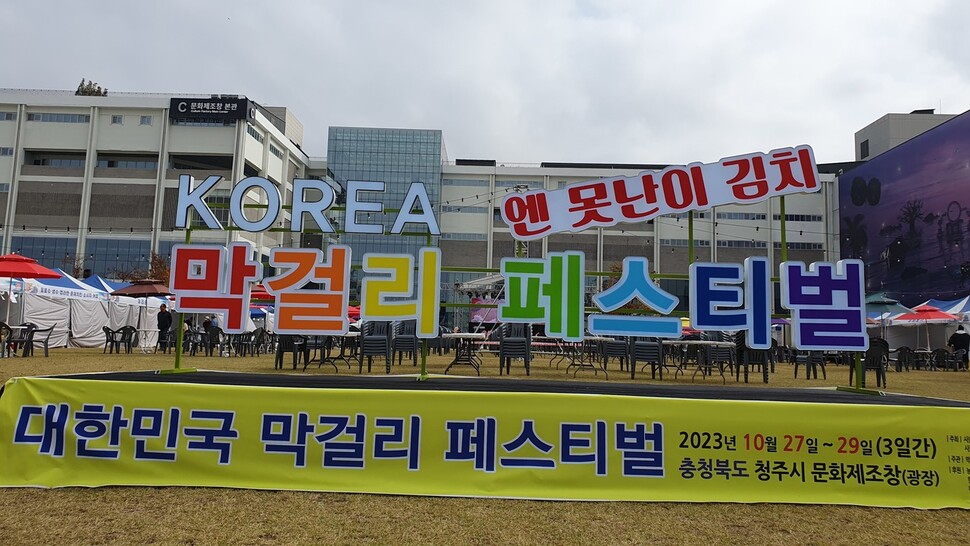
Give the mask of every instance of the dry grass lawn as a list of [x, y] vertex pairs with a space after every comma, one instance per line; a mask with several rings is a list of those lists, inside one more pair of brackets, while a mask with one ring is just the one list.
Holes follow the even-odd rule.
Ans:
[[[544, 544], [886, 544], [965, 544], [970, 536], [970, 512], [962, 510], [927, 511], [839, 506], [744, 504], [601, 503], [435, 498], [183, 488], [107, 488], [91, 489], [0, 489], [0, 544]], [[173, 355], [103, 355], [100, 349], [58, 349], [48, 358], [0, 359], [0, 379], [26, 375], [47, 375], [83, 372], [172, 368]], [[970, 373], [912, 371], [889, 374], [890, 391], [970, 401]], [[273, 373], [272, 357], [254, 358], [185, 357], [183, 367]], [[847, 368], [830, 366], [828, 380], [793, 379], [793, 367], [782, 363], [771, 378], [771, 387], [833, 386], [847, 382]], [[533, 378], [564, 379], [567, 375], [541, 358], [533, 363]], [[429, 358], [429, 372], [442, 372], [448, 360], [443, 357]], [[487, 357], [483, 375], [498, 375], [497, 359]], [[312, 366], [306, 374], [333, 374], [333, 368]], [[583, 372], [577, 380], [602, 380], [604, 376]], [[415, 373], [415, 369], [408, 365], [393, 368], [393, 373]], [[628, 374], [612, 373], [609, 381], [629, 381]], [[520, 364], [510, 380], [526, 378]], [[719, 379], [697, 380], [713, 386], [721, 384]], [[691, 383], [684, 378], [663, 380]], [[382, 361], [374, 373], [383, 371]]]

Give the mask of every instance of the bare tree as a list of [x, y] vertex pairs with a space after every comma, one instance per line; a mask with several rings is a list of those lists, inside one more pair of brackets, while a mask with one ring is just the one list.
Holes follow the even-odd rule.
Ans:
[[111, 272], [112, 277], [124, 282], [130, 282], [147, 278], [148, 276], [148, 271], [144, 269], [136, 268], [130, 269], [112, 269]]
[[62, 269], [68, 272], [72, 276], [76, 278], [81, 278], [84, 272], [84, 262], [83, 257], [79, 256], [73, 259], [70, 255], [63, 257], [62, 264]]
[[914, 199], [906, 202], [903, 207], [898, 218], [900, 222], [909, 224], [909, 235], [916, 235], [916, 224], [918, 220], [924, 217], [922, 200]]
[[154, 279], [162, 281], [164, 283], [168, 283], [170, 275], [170, 265], [168, 261], [168, 258], [152, 251], [149, 261], [148, 277]]
[[126, 282], [147, 279], [152, 279], [167, 283], [170, 275], [170, 266], [168, 262], [168, 258], [152, 251], [147, 263], [147, 268], [114, 269], [110, 273], [117, 279]]

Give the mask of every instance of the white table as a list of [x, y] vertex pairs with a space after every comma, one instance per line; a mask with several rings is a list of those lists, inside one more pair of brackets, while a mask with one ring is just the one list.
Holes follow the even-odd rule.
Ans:
[[585, 336], [581, 343], [570, 344], [566, 345], [567, 349], [572, 346], [573, 350], [570, 352], [567, 350], [566, 357], [569, 361], [566, 371], [567, 374], [570, 368], [576, 368], [574, 371], [574, 378], [579, 370], [586, 369], [593, 370], [595, 375], [599, 371], [603, 371], [608, 380], [608, 373], [603, 363], [599, 360], [599, 352], [600, 344], [614, 340], [614, 338], [602, 336]]
[[[735, 348], [736, 344], [731, 341], [691, 340], [674, 340], [666, 339], [661, 341], [664, 346], [678, 346], [689, 347], [694, 346], [698, 347], [698, 351], [701, 349], [708, 349], [714, 347]], [[705, 375], [712, 370], [709, 354], [705, 354], [706, 362], [701, 362], [701, 353], [698, 352], [697, 360], [697, 366], [692, 376], [692, 382], [696, 376], [696, 372], [704, 370]], [[682, 372], [686, 373], [687, 362], [685, 359], [680, 361], [675, 372], [675, 377]], [[719, 362], [718, 371], [722, 378], [722, 382], [726, 382], [723, 365]], [[735, 357], [735, 365], [740, 365], [737, 361], [737, 357]]]
[[486, 335], [483, 333], [444, 333], [441, 338], [456, 340], [457, 344], [455, 358], [447, 367], [444, 372], [446, 375], [451, 367], [457, 364], [462, 365], [471, 365], [479, 376], [482, 362], [478, 356], [475, 346], [476, 342], [480, 343], [486, 341]]
[[158, 339], [158, 329], [138, 329], [138, 344], [143, 354], [147, 354], [152, 353]]
[[[360, 331], [350, 331], [340, 335], [312, 336], [307, 338], [309, 344], [312, 338], [316, 343], [310, 343], [312, 347], [319, 352], [318, 358], [307, 358], [304, 364], [304, 372], [312, 361], [318, 361], [318, 369], [324, 364], [332, 365], [335, 369], [335, 371], [339, 371], [336, 363], [343, 360], [350, 369], [351, 365], [349, 357], [354, 355], [352, 345], [348, 345], [348, 341], [354, 340], [360, 337]], [[330, 352], [333, 348], [333, 345], [328, 345], [327, 338], [331, 340], [339, 339], [340, 347], [340, 351], [338, 355], [334, 356], [330, 356]], [[346, 354], [348, 348], [352, 349], [350, 355]]]

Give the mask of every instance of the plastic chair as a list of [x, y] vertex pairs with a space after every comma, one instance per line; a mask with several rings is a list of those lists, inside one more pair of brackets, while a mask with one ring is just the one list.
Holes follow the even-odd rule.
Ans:
[[117, 351], [120, 355], [120, 349], [117, 337], [117, 332], [107, 326], [103, 326], [102, 329], [105, 336], [105, 344], [103, 353], [111, 354]]
[[367, 358], [368, 372], [370, 373], [374, 356], [384, 356], [386, 365], [386, 373], [390, 374], [392, 358], [392, 338], [393, 330], [390, 322], [382, 321], [368, 321], [363, 324], [361, 331], [358, 356], [359, 362], [359, 373], [362, 373], [364, 359]]
[[629, 363], [630, 356], [629, 353], [629, 341], [625, 336], [621, 336], [609, 341], [603, 342], [601, 346], [602, 351], [604, 368], [606, 368], [610, 359], [615, 358], [619, 359], [619, 370], [623, 371]]
[[173, 339], [171, 327], [167, 330], [163, 331], [159, 331], [158, 337], [155, 349], [156, 354], [160, 349], [162, 353], [170, 353], [174, 343], [169, 343]]
[[773, 370], [775, 366], [774, 361], [774, 352], [770, 349], [752, 349], [746, 346], [746, 331], [739, 331], [735, 337], [738, 365], [736, 372], [736, 381], [740, 381], [742, 367], [744, 371], [744, 380], [747, 384], [749, 380], [749, 372], [758, 366], [762, 374], [763, 382], [767, 384], [769, 369]]
[[634, 378], [638, 362], [645, 362], [641, 368], [641, 373], [647, 366], [651, 366], [651, 379], [656, 378], [659, 372], [659, 379], [663, 379], [663, 370], [665, 367], [663, 346], [660, 340], [656, 338], [645, 338], [629, 337], [629, 349], [631, 372], [631, 379]]
[[954, 372], [967, 369], [966, 351], [962, 349], [958, 349], [952, 353], [950, 357]]
[[818, 351], [797, 351], [794, 356], [794, 376], [797, 380], [798, 373], [798, 369], [800, 365], [804, 366], [805, 370], [806, 379], [818, 379], [818, 369], [821, 368], [823, 379], [827, 378], [824, 355]]
[[413, 366], [417, 365], [417, 356], [420, 352], [419, 345], [419, 341], [416, 335], [416, 320], [406, 320], [395, 325], [394, 331], [391, 342], [392, 346], [392, 360], [396, 357], [399, 365], [402, 364], [404, 355], [407, 354], [411, 357]]
[[195, 356], [199, 349], [203, 347], [203, 334], [201, 329], [196, 327], [190, 327], [185, 330], [183, 337], [183, 352], [187, 352], [191, 356]]
[[214, 326], [208, 330], [205, 342], [205, 350], [206, 356], [213, 356], [213, 352], [217, 356], [221, 356], [227, 342], [226, 337], [221, 328]]
[[530, 375], [531, 350], [531, 328], [530, 324], [514, 323], [506, 323], [501, 325], [498, 351], [500, 376], [504, 365], [506, 374], [510, 374], [511, 359], [524, 359], [526, 375]]
[[912, 365], [915, 369], [916, 365], [916, 360], [914, 350], [907, 346], [902, 346], [897, 349], [895, 363], [895, 370], [900, 373], [904, 369], [908, 371]]
[[293, 369], [296, 369], [301, 356], [307, 361], [306, 348], [306, 340], [303, 336], [297, 335], [282, 334], [278, 336], [275, 354], [274, 369], [282, 369], [283, 359], [284, 354], [288, 352], [293, 354], [292, 361]]
[[49, 339], [56, 325], [56, 324], [47, 328], [34, 330], [33, 338], [29, 348], [30, 355], [33, 355], [34, 345], [38, 343], [42, 345], [44, 350], [44, 356], [49, 358]]
[[[877, 387], [887, 388], [886, 375], [889, 357], [889, 347], [888, 342], [880, 338], [871, 338], [869, 348], [865, 353], [863, 360], [863, 373], [861, 378], [861, 385], [865, 388], [866, 380], [866, 372], [870, 370], [876, 371]], [[852, 384], [855, 371], [855, 366], [853, 361], [849, 367], [849, 383]]]
[[119, 345], [119, 353], [120, 351], [120, 347], [123, 346], [125, 350], [129, 355], [132, 351], [137, 333], [137, 329], [132, 326], [125, 326], [115, 332], [116, 338]]
[[5, 323], [0, 320], [0, 357], [4, 357], [9, 356], [8, 351], [8, 342], [12, 335], [14, 331]]
[[[726, 381], [724, 374], [725, 367], [729, 370], [733, 370], [737, 365], [736, 347], [732, 346], [710, 346], [707, 351], [706, 360], [703, 366], [706, 375], [712, 375], [715, 364], [722, 375], [722, 383]], [[717, 332], [710, 335], [709, 340], [712, 341], [729, 342], [733, 341], [729, 335], [722, 332]], [[695, 377], [692, 376], [692, 382]]]
[[32, 323], [25, 323], [21, 326], [25, 327], [18, 332], [11, 335], [8, 341], [8, 351], [12, 351], [13, 354], [22, 349], [22, 356], [26, 357], [32, 354], [34, 332], [36, 331], [36, 326]]

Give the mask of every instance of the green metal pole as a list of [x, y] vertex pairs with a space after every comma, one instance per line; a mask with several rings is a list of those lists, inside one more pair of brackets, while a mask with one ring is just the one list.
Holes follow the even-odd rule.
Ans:
[[[181, 357], [183, 350], [184, 313], [179, 310], [179, 317], [176, 335], [176, 350], [175, 363], [174, 367], [176, 371], [181, 371]], [[186, 228], [185, 242], [186, 244], [190, 243], [191, 237], [191, 228]]]
[[427, 356], [428, 352], [427, 347], [427, 340], [422, 338], [421, 343], [421, 362], [420, 373], [418, 379], [420, 381], [426, 381], [429, 377], [427, 371]]
[[856, 372], [856, 389], [862, 389], [866, 386], [864, 384], [865, 374], [861, 353], [856, 352], [855, 355], [855, 359], [854, 363]]
[[688, 254], [689, 264], [693, 264], [695, 259], [694, 234], [694, 220], [693, 211], [688, 211], [688, 240], [689, 238]]
[[781, 262], [787, 261], [787, 241], [786, 218], [786, 210], [785, 197], [780, 195], [780, 216], [781, 238]]
[[[421, 343], [421, 362], [420, 373], [418, 379], [420, 381], [428, 380], [427, 365], [427, 357], [428, 353], [427, 348], [427, 340], [422, 338]], [[429, 232], [426, 236], [426, 245], [431, 247], [431, 235]]]

